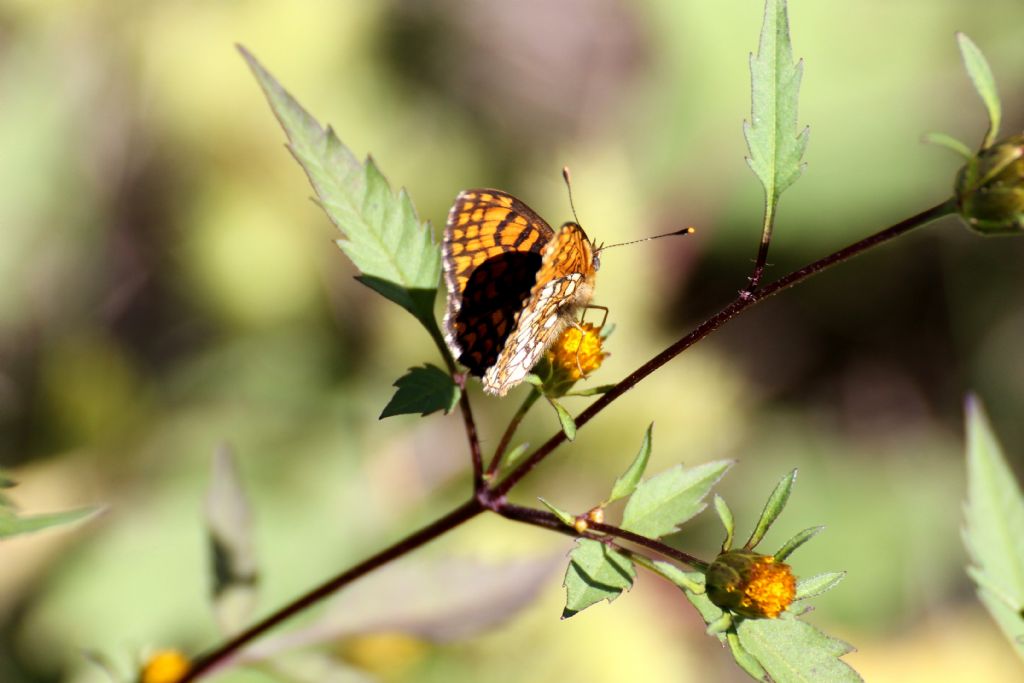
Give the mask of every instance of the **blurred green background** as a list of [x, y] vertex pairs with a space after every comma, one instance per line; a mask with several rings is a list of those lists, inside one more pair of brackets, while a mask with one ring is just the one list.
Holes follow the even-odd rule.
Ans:
[[[243, 43], [359, 156], [371, 152], [393, 184], [407, 186], [422, 217], [439, 227], [459, 189], [492, 185], [515, 193], [556, 225], [570, 216], [559, 168], [570, 165], [580, 219], [594, 240], [622, 241], [693, 224], [695, 237], [621, 249], [604, 256], [596, 296], [617, 326], [598, 384], [621, 377], [736, 294], [751, 266], [761, 225], [761, 188], [743, 161], [742, 119], [749, 115], [748, 52], [756, 47], [761, 0], [386, 1], [382, 2], [0, 0], [0, 464], [22, 483], [12, 494], [27, 513], [105, 502], [106, 515], [72, 532], [51, 532], [0, 544], [0, 682], [104, 681], [81, 651], [100, 650], [126, 668], [156, 645], [198, 650], [218, 639], [210, 612], [202, 506], [213, 451], [224, 441], [234, 445], [255, 512], [255, 539], [262, 568], [262, 613], [452, 507], [467, 490], [467, 458], [459, 416], [376, 420], [396, 379], [411, 365], [439, 360], [431, 343], [409, 316], [357, 284], [279, 129], [233, 43]], [[1024, 370], [1018, 344], [1024, 333], [1024, 240], [977, 238], [949, 219], [827, 273], [736, 320], [623, 397], [526, 482], [516, 499], [542, 497], [577, 511], [598, 502], [635, 452], [647, 421], [656, 421], [652, 471], [720, 457], [740, 461], [721, 488], [746, 532], [775, 481], [793, 466], [801, 471], [792, 504], [765, 543], [774, 547], [806, 525], [828, 529], [792, 559], [800, 576], [844, 568], [850, 575], [808, 618], [860, 649], [846, 659], [870, 681], [1020, 680], [1022, 667], [973, 597], [958, 536], [964, 487], [961, 412], [964, 392], [979, 392], [1018, 471], [1024, 451]], [[1006, 132], [1022, 130], [1023, 5], [1010, 1], [867, 0], [857, 3], [793, 2], [794, 54], [806, 60], [800, 119], [812, 126], [805, 175], [783, 198], [771, 260], [777, 275], [946, 198], [959, 162], [949, 152], [919, 144], [923, 131], [944, 130], [976, 145], [985, 131], [984, 111], [961, 66], [953, 32], [966, 31], [985, 51], [1002, 89]], [[451, 556], [494, 564], [527, 558], [554, 562], [535, 588], [540, 595], [485, 632], [437, 644], [393, 630], [337, 639], [322, 651], [387, 681], [746, 681], [675, 589], [643, 573], [631, 594], [560, 623], [563, 537], [482, 517], [403, 562], [410, 568]], [[519, 400], [486, 397], [471, 392], [487, 449]], [[712, 557], [722, 532], [705, 514], [673, 540], [693, 555]], [[536, 410], [522, 436], [537, 444], [558, 427], [551, 411]], [[235, 672], [224, 680], [273, 680], [263, 672]], [[441, 581], [440, 595], [466, 588]]]

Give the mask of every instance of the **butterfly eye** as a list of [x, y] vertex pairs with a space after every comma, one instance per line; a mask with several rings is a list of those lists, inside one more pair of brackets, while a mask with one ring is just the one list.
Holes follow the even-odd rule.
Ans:
[[595, 251], [593, 255], [593, 269], [596, 271], [600, 269], [600, 257], [599, 252]]

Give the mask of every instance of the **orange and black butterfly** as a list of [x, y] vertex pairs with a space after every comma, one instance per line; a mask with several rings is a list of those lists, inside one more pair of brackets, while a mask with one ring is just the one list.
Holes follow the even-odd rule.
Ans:
[[543, 354], [592, 298], [599, 256], [582, 228], [576, 222], [565, 222], [557, 232], [521, 201], [504, 192], [487, 188], [461, 191], [450, 211], [443, 238], [443, 263], [448, 295], [444, 326], [445, 341], [454, 357], [483, 381], [485, 392], [502, 396], [525, 378]]

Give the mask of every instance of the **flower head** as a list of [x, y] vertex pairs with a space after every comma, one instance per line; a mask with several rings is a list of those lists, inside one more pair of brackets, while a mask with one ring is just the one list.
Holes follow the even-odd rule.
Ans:
[[578, 326], [571, 326], [566, 329], [558, 340], [547, 352], [549, 361], [557, 369], [573, 380], [577, 380], [588, 375], [598, 369], [607, 355], [602, 349], [602, 340], [599, 329], [589, 322]]
[[744, 550], [738, 550], [721, 553], [706, 571], [707, 594], [710, 600], [719, 607], [749, 618], [776, 618], [793, 602], [796, 592], [796, 582], [788, 564], [776, 561], [774, 557]]
[[1024, 232], [1024, 135], [1015, 135], [982, 150], [959, 171], [955, 185], [958, 212], [971, 228], [984, 234], [1011, 234]]
[[140, 683], [176, 683], [182, 679], [190, 668], [189, 660], [178, 650], [162, 650], [156, 652], [146, 661], [139, 678]]

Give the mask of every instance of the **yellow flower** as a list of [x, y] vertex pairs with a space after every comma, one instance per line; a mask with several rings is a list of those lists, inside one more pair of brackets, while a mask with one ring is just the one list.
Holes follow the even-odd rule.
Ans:
[[562, 374], [566, 380], [575, 381], [590, 374], [599, 368], [607, 353], [603, 352], [600, 329], [589, 322], [578, 326], [574, 325], [566, 328], [559, 339], [547, 352], [547, 359], [555, 371]]
[[139, 679], [140, 683], [176, 683], [183, 678], [188, 671], [190, 666], [188, 659], [180, 652], [176, 650], [160, 650], [148, 659], [143, 668]]
[[787, 564], [776, 561], [774, 557], [762, 555], [756, 552], [739, 550], [722, 553], [711, 565], [706, 574], [706, 580], [708, 597], [715, 605], [745, 617], [756, 618], [775, 618], [789, 607], [796, 595], [796, 581]]

